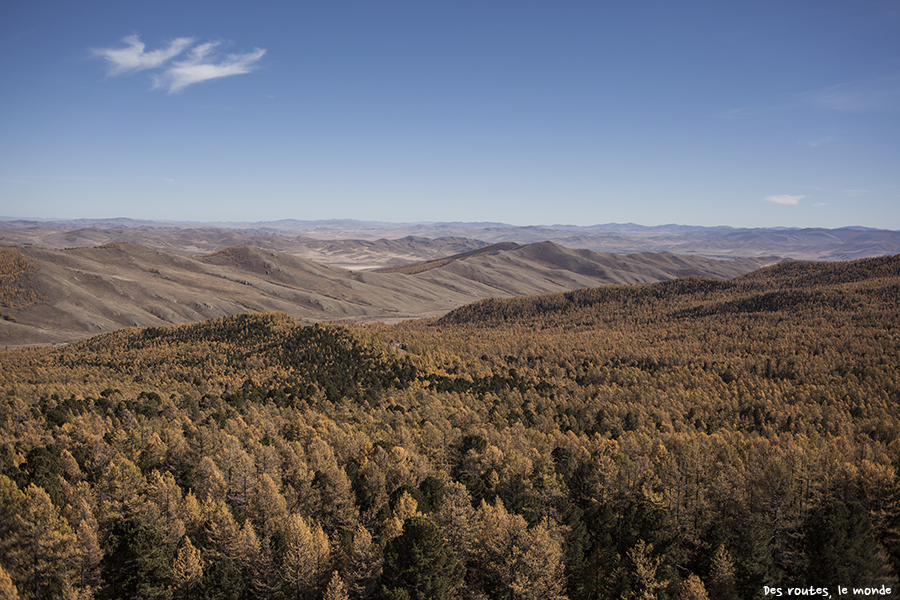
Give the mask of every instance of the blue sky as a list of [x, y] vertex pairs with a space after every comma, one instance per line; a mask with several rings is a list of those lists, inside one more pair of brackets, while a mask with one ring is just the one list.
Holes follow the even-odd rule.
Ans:
[[71, 2], [34, 0], [0, 5], [0, 216], [26, 218], [120, 217], [207, 221], [345, 218], [390, 221], [498, 221], [520, 225], [609, 223], [826, 227], [853, 225], [900, 229], [900, 2], [767, 1], [741, 2], [415, 1], [366, 0], [317, 2]]

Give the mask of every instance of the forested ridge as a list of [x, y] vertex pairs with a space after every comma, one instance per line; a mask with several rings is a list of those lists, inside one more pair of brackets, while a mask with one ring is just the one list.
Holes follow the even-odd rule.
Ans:
[[[0, 308], [27, 307], [42, 301], [43, 297], [33, 286], [33, 278], [39, 266], [28, 260], [14, 248], [7, 248], [0, 245]], [[9, 316], [0, 311], [0, 317], [9, 320]]]
[[765, 588], [807, 588], [868, 587], [897, 593], [900, 564], [900, 313], [900, 256], [843, 263], [783, 263], [731, 280], [688, 278], [654, 284], [608, 286], [550, 295], [478, 301], [437, 319], [352, 327], [300, 324], [277, 312], [243, 315], [175, 327], [120, 330], [62, 348], [29, 348], [0, 352], [0, 596], [28, 598], [210, 598], [735, 599], [764, 598]]

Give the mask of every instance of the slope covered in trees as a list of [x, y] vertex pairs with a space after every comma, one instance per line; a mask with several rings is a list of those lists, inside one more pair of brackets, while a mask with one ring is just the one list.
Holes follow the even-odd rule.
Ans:
[[63, 348], [32, 348], [0, 352], [0, 584], [26, 598], [718, 598], [763, 598], [766, 588], [866, 588], [897, 591], [900, 562], [900, 315], [900, 256], [845, 263], [785, 263], [729, 281], [689, 278], [654, 284], [609, 286], [550, 295], [482, 301], [435, 319], [366, 327], [304, 326], [277, 312], [245, 315], [174, 327], [121, 330]]

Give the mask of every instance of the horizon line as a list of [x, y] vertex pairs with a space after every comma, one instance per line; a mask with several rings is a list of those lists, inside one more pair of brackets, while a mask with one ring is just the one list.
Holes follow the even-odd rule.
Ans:
[[143, 219], [123, 216], [113, 217], [74, 217], [68, 218], [46, 217], [17, 217], [0, 215], [0, 221], [9, 222], [31, 222], [46, 223], [89, 222], [97, 223], [122, 221], [146, 224], [157, 224], [203, 226], [210, 228], [225, 228], [250, 225], [261, 226], [269, 226], [286, 223], [303, 223], [307, 224], [344, 222], [373, 225], [410, 226], [499, 226], [507, 228], [569, 228], [586, 229], [609, 226], [647, 229], [678, 228], [753, 230], [832, 230], [847, 229], [896, 232], [900, 230], [860, 225], [845, 225], [838, 227], [808, 226], [759, 226], [755, 227], [724, 225], [694, 225], [679, 223], [668, 223], [656, 225], [645, 225], [633, 222], [610, 222], [581, 225], [565, 223], [517, 225], [503, 222], [492, 221], [387, 221], [344, 218], [308, 219], [285, 218], [273, 220], [251, 221], [200, 221], [180, 219]]

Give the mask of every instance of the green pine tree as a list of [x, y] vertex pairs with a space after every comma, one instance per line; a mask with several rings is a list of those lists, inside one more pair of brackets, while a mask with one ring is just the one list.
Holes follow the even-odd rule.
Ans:
[[412, 600], [422, 600], [429, 599], [440, 600], [452, 597], [457, 587], [461, 584], [464, 572], [455, 554], [446, 543], [440, 529], [426, 517], [416, 516], [407, 519], [404, 524], [402, 533], [388, 542], [384, 552], [384, 567], [382, 579], [381, 596], [386, 599], [405, 598]]
[[171, 571], [172, 557], [168, 554], [163, 535], [157, 530], [146, 525], [138, 517], [128, 517], [114, 522], [101, 567], [105, 584], [103, 588], [101, 598], [111, 600], [122, 598], [137, 600], [172, 600], [171, 582]]

